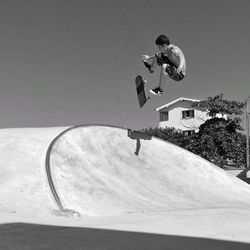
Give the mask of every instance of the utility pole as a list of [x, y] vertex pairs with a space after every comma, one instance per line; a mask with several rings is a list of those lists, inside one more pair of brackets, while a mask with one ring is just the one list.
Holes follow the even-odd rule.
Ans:
[[246, 153], [247, 167], [248, 168], [250, 167], [249, 152], [249, 122], [250, 106], [250, 96], [249, 96], [246, 103], [246, 151], [247, 149]]
[[247, 173], [250, 169], [250, 158], [249, 141], [249, 134], [250, 124], [249, 120], [250, 112], [250, 95], [247, 99], [246, 104], [246, 157], [247, 165], [245, 169], [236, 176], [241, 179], [246, 179], [247, 177]]

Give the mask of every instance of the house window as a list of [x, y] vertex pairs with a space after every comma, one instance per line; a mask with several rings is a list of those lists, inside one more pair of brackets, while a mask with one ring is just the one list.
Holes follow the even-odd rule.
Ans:
[[194, 118], [194, 110], [184, 110], [186, 111], [182, 111], [182, 119], [190, 118]]
[[160, 112], [160, 121], [168, 121], [169, 119], [169, 112], [167, 111], [163, 112]]
[[195, 133], [195, 130], [186, 130], [188, 131], [183, 131], [183, 133], [185, 136], [189, 136]]

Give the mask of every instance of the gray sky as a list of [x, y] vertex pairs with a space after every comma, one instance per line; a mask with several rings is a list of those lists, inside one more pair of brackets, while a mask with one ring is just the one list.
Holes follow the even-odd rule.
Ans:
[[[127, 126], [133, 128], [144, 128], [158, 125], [158, 114], [154, 109], [181, 96], [195, 98], [204, 98], [224, 92], [225, 98], [243, 101], [250, 95], [249, 62], [249, 54], [250, 35], [249, 30], [250, 18], [249, 14], [250, 4], [249, 0], [137, 0], [70, 0], [0, 0], [0, 53], [0, 127], [20, 127], [63, 126], [90, 123], [100, 123]], [[155, 86], [158, 81], [158, 70], [153, 76], [148, 73], [141, 62], [141, 55], [154, 53], [156, 49], [154, 42], [156, 37], [161, 33], [169, 35], [171, 41], [182, 49], [187, 61], [187, 77], [182, 81], [177, 83], [169, 79], [166, 88], [166, 93], [160, 97], [152, 97], [142, 110], [138, 108], [134, 79], [137, 74], [142, 74], [149, 82], [149, 87]]]

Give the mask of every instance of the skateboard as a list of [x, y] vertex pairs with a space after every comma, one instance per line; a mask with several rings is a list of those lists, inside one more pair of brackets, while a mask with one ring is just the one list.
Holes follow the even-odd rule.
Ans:
[[151, 98], [147, 96], [145, 90], [145, 81], [141, 75], [137, 75], [135, 79], [137, 94], [140, 108], [142, 108], [146, 102]]

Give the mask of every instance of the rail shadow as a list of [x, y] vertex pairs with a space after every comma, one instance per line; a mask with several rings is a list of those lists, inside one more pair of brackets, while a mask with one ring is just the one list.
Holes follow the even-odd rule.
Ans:
[[139, 131], [128, 129], [128, 137], [134, 140], [136, 140], [136, 148], [135, 155], [139, 155], [139, 152], [141, 147], [141, 143], [140, 141], [141, 139], [146, 140], [151, 140], [152, 138], [152, 136], [146, 134]]
[[57, 249], [64, 250], [86, 250], [141, 250], [139, 249], [148, 250], [173, 250], [185, 250], [189, 249], [196, 250], [246, 250], [250, 249], [250, 244], [237, 242], [210, 239], [179, 236], [154, 234], [134, 232], [121, 231], [101, 229], [70, 227], [20, 223], [0, 224], [0, 249], [9, 250], [24, 250], [28, 249], [41, 250], [39, 249], [53, 250]]

